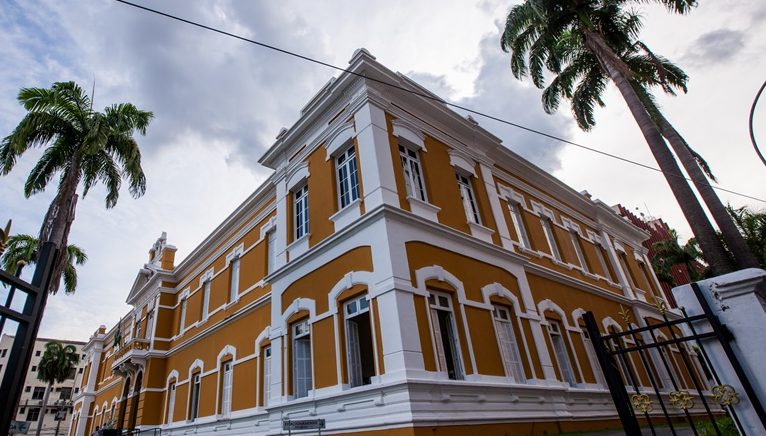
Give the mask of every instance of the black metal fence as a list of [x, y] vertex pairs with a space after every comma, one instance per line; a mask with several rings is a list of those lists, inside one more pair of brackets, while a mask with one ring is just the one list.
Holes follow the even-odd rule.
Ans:
[[[11, 421], [15, 418], [16, 408], [22, 391], [42, 316], [47, 300], [52, 270], [58, 251], [54, 243], [44, 243], [36, 262], [36, 268], [31, 283], [26, 282], [19, 277], [20, 274], [12, 275], [0, 269], [0, 284], [6, 288], [8, 292], [5, 303], [0, 307], [0, 334], [10, 321], [17, 324], [5, 372], [0, 385], [0, 435], [8, 434]], [[12, 308], [22, 306], [20, 311]], [[16, 304], [17, 301], [24, 304]]]
[[[743, 435], [736, 408], [740, 401], [740, 395], [731, 385], [723, 383], [716, 371], [703, 344], [703, 340], [719, 341], [751, 404], [766, 427], [766, 414], [729, 343], [734, 339], [728, 329], [720, 323], [695, 282], [692, 286], [704, 313], [697, 316], [669, 317], [663, 305], [658, 306], [663, 319], [660, 323], [645, 318], [644, 326], [638, 326], [630, 320], [630, 314], [626, 309], [622, 313], [626, 326], [621, 331], [610, 329], [602, 333], [591, 311], [583, 315], [586, 327], [626, 434], [631, 436], [643, 434], [638, 421], [642, 419], [650, 434], [657, 435], [657, 426], [665, 426], [675, 436], [682, 426], [687, 433], [689, 429], [696, 435], [700, 433], [702, 421], [718, 435], [726, 434], [719, 424], [719, 419], [728, 415]], [[706, 323], [709, 328], [700, 329], [700, 323]]]

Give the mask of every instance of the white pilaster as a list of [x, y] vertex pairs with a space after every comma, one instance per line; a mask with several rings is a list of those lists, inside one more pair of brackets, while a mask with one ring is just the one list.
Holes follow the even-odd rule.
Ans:
[[484, 163], [480, 163], [479, 166], [488, 196], [491, 209], [500, 237], [502, 246], [510, 251], [514, 250], [508, 227], [502, 209], [499, 196], [494, 179], [491, 168]]
[[289, 199], [285, 177], [283, 176], [276, 181], [276, 197], [277, 207], [275, 237], [275, 251], [276, 255], [274, 271], [285, 265], [287, 261], [287, 246], [286, 242], [288, 229], [287, 228], [287, 202]]
[[370, 211], [383, 204], [388, 204], [396, 207], [400, 207], [394, 175], [393, 161], [391, 154], [384, 110], [367, 101], [359, 110], [354, 113], [354, 121], [357, 134], [356, 139], [358, 144], [360, 168], [364, 194], [365, 211]]

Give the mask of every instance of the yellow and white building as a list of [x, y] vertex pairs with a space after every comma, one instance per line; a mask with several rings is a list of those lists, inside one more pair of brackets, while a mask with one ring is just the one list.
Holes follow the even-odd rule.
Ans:
[[[499, 138], [440, 103], [438, 98], [405, 76], [389, 71], [363, 48], [351, 58], [349, 72], [327, 83], [302, 110], [298, 122], [283, 131], [259, 161], [275, 172], [182, 262], [175, 263], [175, 250], [162, 235], [150, 252], [150, 261], [140, 269], [126, 301], [133, 307], [119, 328], [99, 329], [84, 348], [88, 358], [81, 394], [77, 397], [71, 435], [87, 435], [110, 421], [120, 428], [162, 429], [162, 434], [280, 435], [283, 419], [326, 419], [324, 434], [405, 435], [549, 434], [619, 426], [589, 340], [583, 330], [582, 314], [591, 309], [606, 329], [621, 329], [615, 318], [623, 305], [640, 324], [661, 319], [652, 302], [664, 298], [641, 243], [648, 235], [614, 213], [606, 204], [577, 192], [500, 144]], [[672, 370], [685, 377], [676, 355]], [[644, 383], [647, 369], [635, 367]], [[649, 369], [667, 378], [658, 364]]]

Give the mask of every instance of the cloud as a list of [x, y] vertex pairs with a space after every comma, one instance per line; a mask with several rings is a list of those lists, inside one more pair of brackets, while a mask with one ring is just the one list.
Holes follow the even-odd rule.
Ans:
[[736, 57], [745, 46], [745, 40], [744, 31], [728, 29], [718, 29], [704, 34], [699, 37], [693, 42], [692, 46], [687, 52], [684, 57], [693, 63], [707, 66], [725, 63], [730, 61]]

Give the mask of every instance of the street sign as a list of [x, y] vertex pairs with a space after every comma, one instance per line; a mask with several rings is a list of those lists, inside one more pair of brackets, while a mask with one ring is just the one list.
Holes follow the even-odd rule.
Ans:
[[292, 420], [286, 419], [282, 421], [283, 425], [283, 430], [313, 430], [317, 429], [320, 430], [326, 428], [325, 419], [298, 420]]
[[29, 422], [23, 421], [18, 421], [12, 420], [10, 424], [9, 430], [10, 434], [27, 434], [29, 427]]

